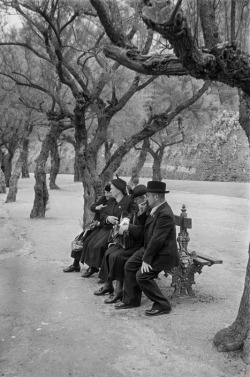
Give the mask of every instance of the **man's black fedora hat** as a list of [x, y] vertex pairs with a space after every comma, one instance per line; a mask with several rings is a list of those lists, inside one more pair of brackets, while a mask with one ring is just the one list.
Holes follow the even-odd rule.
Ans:
[[149, 181], [147, 184], [147, 192], [156, 193], [169, 193], [169, 191], [166, 191], [166, 183], [158, 181]]
[[147, 189], [145, 185], [141, 184], [136, 186], [135, 186], [133, 190], [132, 191], [131, 197], [134, 199], [134, 198], [145, 195], [147, 193]]

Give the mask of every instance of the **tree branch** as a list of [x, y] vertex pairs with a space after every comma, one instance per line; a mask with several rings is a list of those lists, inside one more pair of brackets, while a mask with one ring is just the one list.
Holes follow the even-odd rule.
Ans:
[[98, 17], [99, 17], [107, 35], [111, 41], [113, 43], [118, 46], [122, 47], [131, 48], [135, 48], [135, 47], [124, 34], [121, 25], [121, 18], [116, 4], [115, 11], [115, 15], [116, 19], [112, 16], [110, 9], [110, 4], [115, 6], [115, 3], [110, 2], [108, 1], [104, 2], [97, 0], [90, 0], [92, 6], [96, 9]]
[[121, 163], [123, 157], [137, 144], [141, 141], [152, 136], [157, 132], [167, 127], [177, 115], [181, 113], [184, 109], [190, 106], [199, 99], [208, 88], [210, 85], [210, 83], [206, 81], [196, 94], [181, 104], [177, 106], [173, 111], [167, 113], [163, 112], [159, 114], [153, 115], [150, 117], [148, 123], [143, 129], [126, 140], [124, 144], [119, 147], [114, 153], [102, 171], [101, 176], [104, 176], [107, 170], [112, 166], [114, 171], [118, 168]]
[[[106, 56], [139, 73], [150, 75], [173, 75], [180, 76], [188, 74], [198, 79], [217, 81], [221, 82], [230, 86], [240, 88], [250, 96], [250, 56], [241, 51], [229, 43], [213, 45], [209, 50], [204, 51], [199, 48], [195, 39], [192, 34], [183, 11], [178, 11], [172, 25], [168, 25], [166, 22], [162, 24], [156, 22], [150, 11], [150, 7], [142, 7], [143, 20], [148, 27], [157, 32], [170, 43], [173, 48], [175, 55], [164, 55], [160, 54], [156, 55], [148, 56], [141, 55], [134, 47], [130, 47], [113, 39], [110, 41], [115, 45], [104, 46], [104, 52]], [[95, 8], [104, 2], [102, 0], [91, 0], [92, 4]], [[103, 25], [103, 18], [100, 14], [100, 19]], [[213, 39], [216, 41], [216, 34]], [[114, 33], [114, 25], [112, 31]], [[105, 22], [109, 21], [106, 18]]]
[[0, 42], [0, 46], [10, 45], [15, 46], [20, 46], [25, 48], [29, 50], [35, 54], [35, 55], [44, 60], [45, 60], [51, 64], [53, 63], [45, 56], [41, 54], [29, 45], [25, 43], [17, 42]]

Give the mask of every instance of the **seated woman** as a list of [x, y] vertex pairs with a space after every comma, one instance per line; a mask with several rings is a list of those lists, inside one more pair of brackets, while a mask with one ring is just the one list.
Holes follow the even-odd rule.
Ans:
[[132, 198], [135, 204], [133, 211], [129, 216], [130, 217], [130, 221], [129, 225], [120, 227], [119, 231], [121, 234], [127, 229], [133, 240], [133, 247], [129, 249], [125, 249], [119, 245], [113, 245], [106, 250], [99, 275], [99, 278], [105, 281], [105, 285], [93, 293], [96, 295], [103, 295], [113, 291], [113, 280], [116, 280], [116, 286], [114, 296], [111, 296], [103, 302], [107, 304], [115, 303], [122, 298], [122, 294], [124, 275], [124, 267], [126, 262], [141, 246], [142, 241], [143, 227], [146, 218], [144, 215], [142, 223], [140, 220], [140, 215], [146, 212], [147, 208], [147, 201], [145, 204], [147, 188], [143, 185], [137, 185], [132, 192]]
[[[100, 229], [99, 225], [91, 231], [87, 233], [86, 237], [84, 237], [83, 246], [84, 247], [78, 250], [72, 250], [71, 255], [72, 258], [74, 259], [73, 264], [63, 269], [63, 272], [80, 272], [80, 263], [82, 252], [82, 250], [86, 247], [88, 243], [95, 235]], [[100, 222], [100, 217], [101, 211], [106, 205], [111, 196], [110, 189], [111, 191], [111, 186], [112, 185], [108, 184], [104, 186], [104, 195], [95, 203], [91, 205], [90, 210], [94, 213], [95, 213], [94, 217], [92, 221], [96, 221]]]
[[82, 263], [86, 263], [89, 267], [83, 274], [82, 277], [87, 278], [99, 271], [105, 251], [108, 247], [109, 239], [110, 232], [114, 224], [117, 224], [124, 211], [129, 212], [131, 204], [131, 200], [126, 191], [126, 182], [118, 177], [118, 178], [111, 181], [111, 197], [107, 203], [106, 207], [102, 209], [100, 217], [100, 229], [96, 235], [92, 238], [83, 251], [81, 261]]
[[112, 196], [110, 190], [111, 192], [111, 185], [109, 182], [104, 188], [104, 194], [96, 203], [92, 204], [90, 208], [91, 212], [95, 213], [94, 219], [92, 220], [98, 220], [100, 223], [100, 218], [101, 210], [106, 206], [108, 201], [111, 197]]

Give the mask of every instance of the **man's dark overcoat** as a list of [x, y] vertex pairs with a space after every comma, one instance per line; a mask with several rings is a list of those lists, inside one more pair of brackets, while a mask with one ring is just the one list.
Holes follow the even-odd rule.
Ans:
[[[147, 218], [144, 229], [144, 250], [143, 261], [151, 265], [154, 270], [163, 271], [166, 267], [173, 267], [178, 266], [179, 262], [179, 256], [177, 247], [176, 236], [175, 219], [172, 211], [170, 207], [167, 202], [165, 202], [157, 208], [153, 215], [149, 215]], [[169, 255], [172, 261], [170, 266], [169, 266], [170, 260]]]
[[[170, 309], [171, 305], [167, 299], [163, 294], [154, 280], [162, 270], [169, 269], [179, 265], [179, 257], [176, 239], [175, 219], [171, 209], [167, 202], [163, 202], [151, 215], [149, 214], [146, 220], [144, 230], [144, 241], [143, 246], [132, 255], [126, 263], [125, 268], [125, 275], [123, 293], [123, 303], [133, 306], [139, 306], [141, 302], [141, 295], [142, 291], [152, 301], [155, 308]], [[141, 272], [141, 267], [143, 261], [153, 267], [147, 272]]]

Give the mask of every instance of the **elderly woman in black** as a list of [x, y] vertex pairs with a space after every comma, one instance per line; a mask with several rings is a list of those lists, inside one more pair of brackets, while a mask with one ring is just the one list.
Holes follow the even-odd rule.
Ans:
[[82, 255], [82, 251], [87, 245], [90, 240], [97, 234], [100, 229], [100, 215], [102, 210], [106, 205], [111, 196], [110, 189], [111, 191], [111, 186], [109, 183], [105, 185], [104, 190], [104, 195], [95, 203], [91, 205], [90, 210], [95, 214], [93, 219], [92, 222], [97, 224], [90, 232], [89, 230], [87, 234], [84, 238], [83, 243], [83, 249], [76, 250], [72, 250], [71, 253], [71, 257], [74, 259], [73, 264], [63, 269], [63, 272], [80, 272], [80, 262]]
[[128, 229], [133, 241], [133, 245], [130, 249], [125, 249], [121, 246], [119, 244], [110, 246], [106, 251], [102, 263], [101, 269], [98, 277], [105, 282], [105, 285], [93, 293], [96, 295], [103, 295], [107, 293], [113, 292], [113, 281], [116, 280], [116, 286], [114, 294], [104, 301], [107, 304], [111, 304], [116, 302], [122, 298], [122, 294], [124, 275], [124, 267], [126, 262], [134, 253], [134, 252], [140, 248], [142, 243], [143, 227], [145, 220], [145, 216], [142, 223], [139, 216], [147, 210], [146, 194], [147, 190], [146, 186], [142, 185], [138, 185], [132, 190], [131, 197], [135, 203], [132, 211], [129, 215], [130, 222], [129, 225], [122, 225], [119, 231], [121, 234]]
[[111, 197], [107, 203], [106, 207], [102, 209], [100, 216], [100, 230], [95, 236], [88, 244], [86, 248], [83, 252], [81, 262], [86, 264], [90, 267], [83, 273], [82, 277], [88, 278], [95, 273], [99, 271], [105, 251], [108, 247], [110, 232], [113, 226], [119, 222], [120, 218], [124, 212], [129, 212], [131, 204], [131, 200], [126, 191], [126, 182], [119, 178], [111, 180]]

